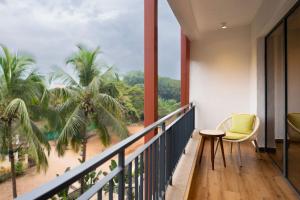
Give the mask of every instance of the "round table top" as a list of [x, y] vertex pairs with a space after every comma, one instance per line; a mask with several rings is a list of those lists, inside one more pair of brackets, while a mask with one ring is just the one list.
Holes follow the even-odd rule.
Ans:
[[225, 133], [223, 131], [219, 130], [200, 130], [200, 135], [207, 136], [215, 136], [213, 137], [225, 136]]

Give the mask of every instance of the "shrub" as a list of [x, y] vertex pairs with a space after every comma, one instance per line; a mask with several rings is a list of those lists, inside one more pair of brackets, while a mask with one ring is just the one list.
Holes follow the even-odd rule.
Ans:
[[17, 163], [16, 161], [15, 170], [17, 176], [22, 175], [26, 172], [25, 171], [24, 168], [23, 163], [18, 161]]
[[10, 177], [11, 179], [11, 173], [10, 172], [5, 174], [0, 175], [0, 183], [1, 183], [9, 179]]
[[[1, 183], [11, 178], [11, 173], [10, 169], [2, 167], [0, 167], [0, 183]], [[17, 160], [15, 167], [16, 176], [19, 176], [24, 174], [25, 172], [24, 166], [22, 162], [18, 161]]]

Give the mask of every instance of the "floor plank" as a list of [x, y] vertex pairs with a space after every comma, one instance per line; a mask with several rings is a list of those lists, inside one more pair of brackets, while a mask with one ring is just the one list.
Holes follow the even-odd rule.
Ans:
[[196, 166], [196, 168], [189, 196], [191, 200], [197, 199], [216, 200], [241, 200], [239, 199], [252, 200], [265, 200], [286, 199], [290, 200], [299, 199], [299, 197], [282, 176], [280, 172], [267, 155], [263, 153], [256, 153], [254, 147], [249, 143], [245, 143], [241, 145], [243, 167], [239, 168], [237, 153], [237, 146], [234, 146], [232, 154], [230, 152], [230, 145], [226, 143], [224, 144], [227, 168], [224, 168], [220, 149], [218, 151], [215, 160], [215, 170], [211, 170], [210, 155], [210, 150], [208, 142], [205, 147], [201, 164]]

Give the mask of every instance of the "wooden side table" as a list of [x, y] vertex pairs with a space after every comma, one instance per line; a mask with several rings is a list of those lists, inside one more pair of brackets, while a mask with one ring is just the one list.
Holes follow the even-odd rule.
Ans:
[[224, 167], [226, 167], [226, 164], [224, 152], [223, 143], [222, 139], [225, 135], [226, 134], [222, 131], [218, 130], [202, 130], [198, 133], [202, 136], [201, 140], [200, 149], [200, 156], [199, 163], [200, 165], [201, 161], [205, 144], [205, 141], [208, 139], [210, 139], [211, 143], [211, 156], [212, 170], [214, 170], [214, 159], [215, 155], [214, 148], [214, 142], [215, 138], [219, 138], [220, 145], [222, 153]]

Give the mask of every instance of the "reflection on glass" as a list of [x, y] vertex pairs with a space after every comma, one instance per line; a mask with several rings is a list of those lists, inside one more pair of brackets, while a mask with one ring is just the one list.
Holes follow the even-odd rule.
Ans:
[[283, 148], [285, 132], [285, 89], [284, 66], [284, 27], [282, 23], [268, 36], [266, 41], [267, 43], [266, 47], [267, 49], [267, 64], [266, 68], [267, 72], [267, 136], [267, 146], [270, 155], [272, 159], [276, 162], [278, 166], [282, 169], [283, 163]]
[[294, 186], [300, 191], [300, 42], [299, 38], [300, 32], [300, 10], [299, 8], [288, 18], [287, 25], [287, 71], [288, 75], [287, 86], [288, 97], [287, 95], [288, 103], [287, 127], [288, 149], [288, 177]]

